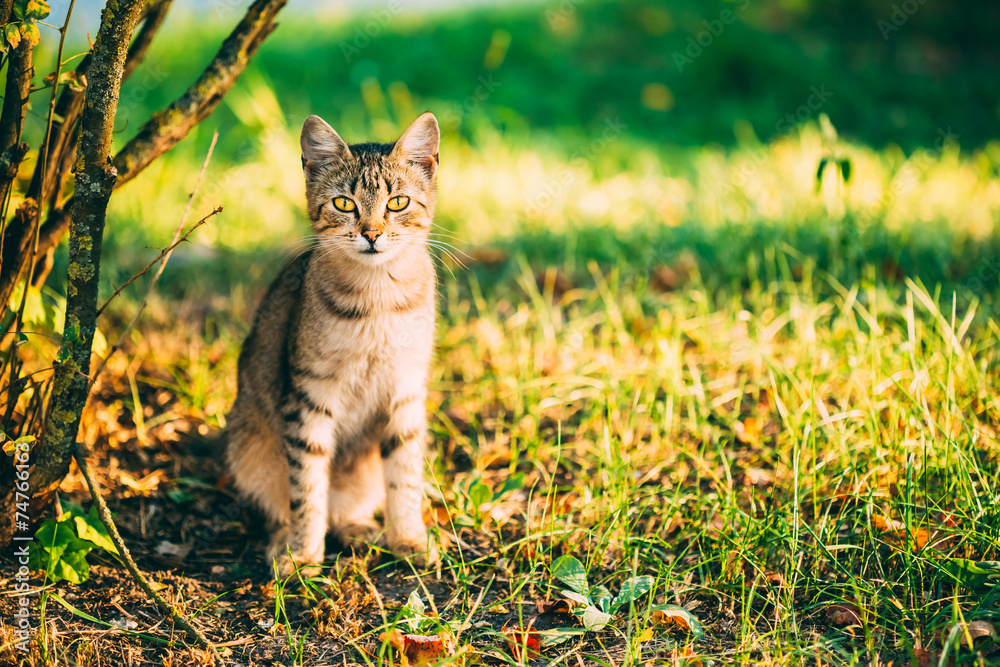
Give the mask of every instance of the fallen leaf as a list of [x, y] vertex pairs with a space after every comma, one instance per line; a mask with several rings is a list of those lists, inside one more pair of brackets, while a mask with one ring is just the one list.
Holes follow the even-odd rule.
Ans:
[[917, 550], [921, 549], [928, 543], [930, 536], [926, 529], [920, 528], [913, 530], [909, 530], [904, 522], [886, 517], [875, 513], [872, 517], [873, 524], [887, 542], [899, 548], [907, 544]]
[[652, 628], [646, 628], [634, 637], [634, 642], [638, 644], [639, 643], [643, 643], [651, 641], [654, 637], [654, 633]]
[[667, 605], [656, 606], [652, 611], [651, 618], [654, 626], [661, 627], [669, 631], [679, 631], [692, 634], [699, 637], [703, 634], [703, 630], [697, 618], [688, 610], [677, 605]]
[[748, 417], [744, 420], [735, 422], [733, 428], [736, 436], [739, 441], [744, 444], [753, 444], [759, 441], [761, 434], [762, 423], [757, 419], [753, 417]]
[[527, 629], [516, 627], [509, 627], [505, 625], [502, 629], [502, 633], [507, 640], [514, 658], [519, 662], [536, 658], [539, 656], [541, 648], [541, 638], [540, 633], [530, 625]]
[[448, 635], [440, 634], [429, 636], [405, 634], [395, 629], [380, 635], [380, 641], [386, 642], [398, 651], [401, 665], [423, 665], [441, 658], [456, 655], [453, 640]]
[[156, 546], [156, 553], [160, 555], [172, 556], [182, 560], [189, 554], [193, 547], [193, 543], [178, 544], [163, 540]]
[[691, 646], [685, 645], [686, 646], [674, 648], [671, 652], [671, 658], [673, 658], [674, 664], [683, 664], [692, 667], [700, 667], [704, 664], [697, 656]]
[[969, 640], [971, 640], [971, 648], [975, 650], [980, 650], [995, 643], [998, 638], [998, 633], [997, 626], [993, 623], [986, 621], [979, 620], [968, 623], [965, 628]]
[[555, 613], [571, 613], [573, 608], [579, 605], [577, 602], [567, 599], [559, 599], [555, 600], [550, 600], [540, 601], [536, 603], [536, 607], [538, 614]]
[[852, 603], [836, 603], [831, 605], [827, 609], [827, 620], [832, 624], [839, 627], [862, 626], [861, 612], [858, 606]]
[[915, 648], [913, 651], [914, 658], [913, 665], [916, 667], [935, 667], [938, 663], [938, 651], [921, 648]]

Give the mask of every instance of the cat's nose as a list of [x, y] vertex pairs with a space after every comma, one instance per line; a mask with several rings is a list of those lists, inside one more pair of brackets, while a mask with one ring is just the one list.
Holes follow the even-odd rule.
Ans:
[[379, 236], [381, 236], [382, 230], [372, 229], [362, 231], [362, 235], [367, 238], [370, 243], [374, 244]]

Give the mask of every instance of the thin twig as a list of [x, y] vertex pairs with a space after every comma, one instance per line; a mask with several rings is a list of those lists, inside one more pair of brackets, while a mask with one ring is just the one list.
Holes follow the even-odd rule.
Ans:
[[204, 224], [212, 217], [223, 211], [223, 207], [219, 206], [214, 210], [195, 224], [182, 236], [161, 252], [162, 253], [140, 272], [119, 288], [97, 312], [98, 316], [113, 298], [135, 280], [143, 275], [158, 262], [163, 259], [160, 269], [155, 275], [139, 308], [108, 353], [91, 376], [88, 388], [88, 395], [111, 356], [119, 349], [127, 335], [134, 326], [145, 307], [152, 289], [160, 275], [173, 249], [182, 243], [199, 227]]
[[210, 652], [214, 663], [219, 664], [218, 656], [215, 646], [184, 617], [179, 611], [156, 592], [134, 562], [113, 520], [109, 509], [100, 491], [99, 485], [88, 465], [82, 447], [75, 443], [74, 457], [98, 509], [100, 518], [116, 547], [123, 562], [133, 578], [147, 595], [157, 606], [163, 615], [185, 631], [189, 639], [199, 647]]
[[[126, 288], [136, 280], [144, 275], [155, 265], [162, 259], [168, 258], [174, 248], [186, 241], [190, 234], [212, 217], [222, 212], [225, 207], [219, 206], [196, 223], [179, 239], [175, 236], [175, 240], [167, 247], [141, 271], [135, 275], [115, 291], [112, 295], [97, 311], [97, 315], [100, 316], [112, 300], [116, 297]], [[157, 279], [162, 271], [162, 266], [155, 276]]]

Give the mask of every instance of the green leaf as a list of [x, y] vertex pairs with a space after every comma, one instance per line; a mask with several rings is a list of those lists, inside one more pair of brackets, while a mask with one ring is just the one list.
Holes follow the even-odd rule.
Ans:
[[419, 594], [419, 590], [415, 589], [407, 598], [406, 607], [415, 614], [424, 614], [426, 608]]
[[[85, 516], [85, 513], [81, 505], [77, 504], [62, 498], [60, 500], [60, 506], [64, 515], [67, 515], [71, 517], [81, 516]], [[65, 516], [63, 520], [67, 520]]]
[[496, 501], [509, 493], [523, 488], [525, 478], [525, 474], [519, 472], [518, 474], [510, 475], [493, 495], [493, 500]]
[[551, 572], [553, 576], [581, 595], [586, 595], [588, 587], [585, 568], [581, 562], [572, 556], [563, 556], [552, 563]]
[[64, 345], [59, 348], [59, 349], [55, 359], [56, 363], [61, 364], [65, 364], [69, 360], [71, 356], [70, 351], [68, 346]]
[[619, 593], [613, 600], [611, 604], [612, 608], [616, 609], [621, 606], [626, 605], [646, 594], [652, 587], [654, 579], [649, 576], [638, 576], [629, 579], [623, 584]]
[[15, 0], [13, 10], [14, 16], [19, 19], [39, 20], [44, 19], [49, 16], [51, 10], [47, 2], [43, 0]]
[[492, 492], [488, 486], [482, 482], [478, 482], [469, 489], [469, 497], [472, 504], [473, 508], [477, 509], [484, 504], [489, 502], [492, 500], [493, 496]]
[[944, 562], [942, 566], [944, 570], [954, 578], [958, 584], [967, 589], [973, 591], [990, 586], [1000, 585], [1000, 561], [983, 561], [975, 562], [967, 559], [955, 558]]
[[77, 584], [89, 578], [89, 566], [86, 561], [86, 556], [95, 546], [92, 542], [80, 539], [74, 531], [72, 522], [65, 520], [71, 515], [66, 513], [62, 522], [52, 519], [46, 519], [35, 534], [36, 541], [32, 545], [29, 559], [36, 564], [36, 568], [45, 570], [52, 581], [66, 580]]
[[587, 631], [599, 631], [603, 629], [609, 624], [612, 619], [612, 615], [608, 613], [604, 612], [593, 606], [588, 606], [584, 611], [581, 618], [582, 623]]
[[579, 628], [552, 628], [554, 629], [540, 631], [542, 646], [551, 646], [563, 643], [570, 639], [581, 637], [586, 631]]
[[40, 41], [40, 32], [36, 23], [32, 20], [25, 20], [20, 25], [20, 35], [32, 45], [30, 46], [36, 46]]
[[21, 40], [21, 34], [18, 25], [14, 24], [8, 24], [3, 27], [3, 35], [4, 41], [8, 43], [13, 48], [17, 48]]
[[87, 551], [76, 551], [66, 550], [59, 559], [51, 563], [51, 570], [48, 570], [53, 581], [66, 580], [74, 584], [79, 584], [85, 581], [89, 578], [89, 565], [86, 560]]
[[74, 521], [78, 534], [81, 539], [88, 540], [98, 546], [113, 554], [118, 555], [119, 553], [104, 525], [100, 520], [96, 506], [92, 506], [87, 516], [75, 516]]
[[612, 612], [611, 606], [612, 596], [608, 588], [602, 585], [591, 587], [589, 594], [592, 603], [604, 612]]

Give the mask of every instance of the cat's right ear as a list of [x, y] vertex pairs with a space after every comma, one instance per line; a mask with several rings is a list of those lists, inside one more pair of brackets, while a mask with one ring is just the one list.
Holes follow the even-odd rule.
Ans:
[[300, 140], [303, 168], [307, 176], [311, 176], [319, 166], [345, 161], [351, 154], [347, 145], [331, 126], [318, 116], [312, 114], [306, 120], [303, 126]]

